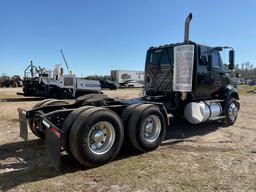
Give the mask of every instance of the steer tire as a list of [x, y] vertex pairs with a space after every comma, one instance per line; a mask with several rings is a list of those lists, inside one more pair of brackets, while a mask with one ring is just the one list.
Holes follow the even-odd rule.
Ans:
[[[226, 117], [223, 122], [225, 122], [223, 123], [227, 126], [230, 126], [234, 124], [236, 121], [238, 113], [239, 108], [239, 104], [237, 100], [235, 98], [231, 98], [227, 103], [224, 109], [224, 112]], [[231, 107], [231, 105], [235, 105], [236, 109], [237, 109], [237, 113], [233, 116], [229, 114], [232, 112], [229, 111]]]
[[[133, 147], [139, 151], [144, 152], [151, 151], [155, 149], [160, 145], [163, 140], [165, 136], [167, 124], [166, 120], [163, 114], [159, 108], [158, 106], [150, 104], [143, 104], [135, 109], [132, 114], [129, 120], [128, 125], [128, 134], [129, 140], [133, 146]], [[154, 126], [158, 125], [159, 129], [158, 134], [156, 134], [155, 138], [150, 141], [146, 139], [144, 131], [145, 127], [145, 121], [152, 117], [157, 120], [153, 120], [153, 126]], [[154, 123], [156, 121], [159, 123]]]
[[[56, 105], [61, 105], [70, 104], [66, 101], [51, 99], [46, 99], [44, 100], [39, 102], [34, 105], [32, 109], [35, 109], [41, 107]], [[33, 130], [33, 123], [37, 123], [33, 120], [35, 119], [29, 119], [28, 122], [30, 129], [34, 135], [35, 135], [41, 139], [42, 140], [46, 139], [45, 138], [45, 133], [39, 130], [39, 129], [35, 124], [35, 128]]]
[[[114, 159], [120, 150], [123, 141], [124, 131], [122, 121], [118, 115], [114, 112], [105, 108], [95, 107], [82, 112], [74, 122], [70, 131], [69, 138], [70, 148], [72, 153], [77, 160], [83, 165], [87, 167], [96, 167], [111, 161], [113, 159]], [[114, 131], [115, 136], [111, 144], [109, 149], [105, 151], [100, 153], [94, 152], [89, 141], [91, 141], [90, 135], [94, 126], [98, 123], [106, 122], [109, 123], [112, 127]]]

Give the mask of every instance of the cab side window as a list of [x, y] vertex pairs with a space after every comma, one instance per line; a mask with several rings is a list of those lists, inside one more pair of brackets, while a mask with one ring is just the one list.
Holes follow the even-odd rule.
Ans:
[[202, 55], [200, 56], [199, 65], [204, 66], [209, 66], [208, 59], [206, 55]]
[[165, 49], [164, 49], [161, 56], [160, 63], [161, 64], [169, 64], [170, 62], [167, 54], [167, 50]]
[[212, 67], [219, 69], [220, 67], [219, 53], [217, 51], [213, 51], [211, 55], [212, 62], [210, 63], [212, 63]]
[[200, 57], [199, 60], [199, 65], [202, 66], [207, 66], [205, 67], [209, 66], [208, 58], [207, 53], [207, 51], [202, 47], [198, 49]]
[[157, 50], [152, 51], [151, 55], [150, 53], [150, 64], [157, 65], [159, 64], [160, 58], [162, 53], [162, 49]]

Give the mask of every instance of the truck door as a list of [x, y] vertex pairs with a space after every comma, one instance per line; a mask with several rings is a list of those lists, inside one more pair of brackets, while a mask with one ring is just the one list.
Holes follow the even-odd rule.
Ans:
[[211, 69], [212, 85], [213, 89], [211, 95], [212, 96], [214, 97], [218, 95], [219, 90], [222, 86], [222, 76], [224, 76], [224, 69], [222, 68], [221, 61], [219, 52], [214, 50], [215, 51], [211, 51], [211, 57], [210, 55], [211, 61]]
[[213, 82], [211, 74], [211, 58], [209, 50], [209, 48], [204, 46], [199, 46], [198, 49], [198, 57], [197, 72], [196, 79], [197, 77], [196, 83], [196, 87], [195, 96], [198, 98], [210, 98], [211, 93], [213, 89]]

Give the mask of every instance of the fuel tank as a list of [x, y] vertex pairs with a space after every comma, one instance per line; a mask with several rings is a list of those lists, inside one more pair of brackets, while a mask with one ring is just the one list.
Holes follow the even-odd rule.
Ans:
[[197, 124], [202, 123], [215, 118], [221, 115], [222, 113], [222, 107], [220, 103], [218, 102], [206, 102], [203, 101], [199, 102], [191, 102], [187, 104], [185, 108], [184, 113], [186, 120], [192, 124]]

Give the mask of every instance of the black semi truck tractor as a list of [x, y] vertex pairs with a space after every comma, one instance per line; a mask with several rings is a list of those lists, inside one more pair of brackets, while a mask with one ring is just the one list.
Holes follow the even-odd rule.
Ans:
[[[189, 14], [185, 23], [185, 35], [184, 42], [149, 48], [146, 55], [145, 74], [144, 96], [138, 99], [124, 100], [118, 100], [110, 98], [102, 94], [90, 94], [77, 98], [72, 104], [62, 100], [54, 100], [50, 99], [39, 102], [29, 111], [19, 109], [20, 133], [21, 137], [27, 140], [29, 127], [32, 132], [41, 139], [45, 141], [47, 152], [52, 163], [57, 169], [60, 168], [61, 152], [65, 151], [87, 167], [95, 167], [106, 163], [114, 159], [119, 152], [124, 140], [137, 150], [143, 152], [154, 150], [159, 146], [165, 137], [166, 130], [172, 123], [168, 117], [170, 114], [184, 118], [191, 124], [197, 124], [209, 121], [221, 121], [227, 125], [233, 125], [236, 121], [240, 105], [237, 89], [231, 86], [229, 76], [227, 70], [234, 70], [234, 50], [230, 47], [212, 47], [198, 44], [189, 40], [189, 24], [193, 14]], [[223, 49], [229, 49], [229, 62], [228, 69], [223, 64], [220, 53]]]

